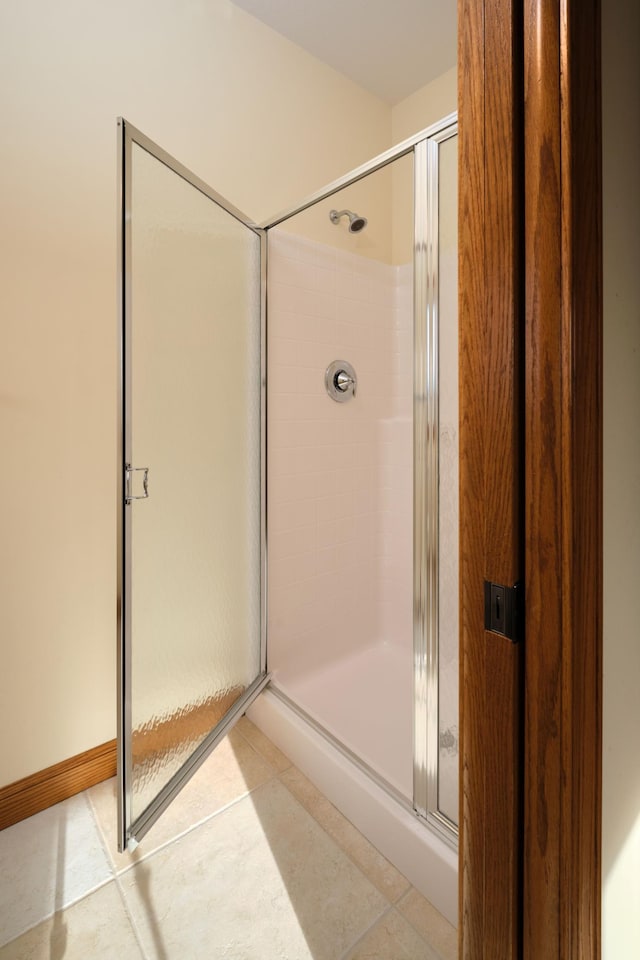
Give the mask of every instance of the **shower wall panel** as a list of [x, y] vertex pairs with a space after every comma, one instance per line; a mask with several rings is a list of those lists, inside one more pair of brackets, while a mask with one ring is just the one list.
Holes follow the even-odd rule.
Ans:
[[[380, 361], [391, 365], [393, 376], [389, 398], [390, 416], [378, 422], [379, 440], [385, 451], [385, 462], [379, 472], [377, 486], [377, 517], [378, 547], [376, 569], [377, 600], [376, 604], [378, 640], [400, 648], [408, 658], [412, 658], [413, 644], [413, 264], [387, 268], [392, 273], [394, 296], [392, 323], [392, 351]], [[412, 674], [412, 662], [407, 671]]]
[[[274, 229], [269, 232], [268, 343], [268, 437], [269, 667], [284, 689], [288, 680], [342, 658], [353, 656], [375, 643], [402, 646], [411, 662], [412, 632], [412, 266], [397, 267]], [[336, 358], [350, 361], [358, 375], [357, 397], [341, 405], [328, 398], [324, 384], [325, 367]]]

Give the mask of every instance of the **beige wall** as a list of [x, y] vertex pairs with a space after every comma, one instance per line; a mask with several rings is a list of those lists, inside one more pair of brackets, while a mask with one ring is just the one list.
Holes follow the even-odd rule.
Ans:
[[457, 67], [455, 66], [433, 81], [418, 90], [392, 108], [392, 138], [394, 143], [398, 143], [423, 129], [435, 123], [448, 114], [457, 110]]
[[638, 180], [640, 168], [640, 62], [637, 51], [640, 38], [640, 7], [636, 0], [616, 0], [603, 6], [603, 180], [604, 202], [604, 689], [603, 820], [603, 960], [628, 960], [640, 956], [640, 504], [640, 191]]
[[88, 4], [82, 0], [5, 0], [0, 9], [0, 72], [2, 181], [0, 187], [3, 340], [0, 355], [0, 442], [4, 460], [0, 480], [2, 670], [0, 674], [1, 786], [115, 736], [115, 480], [117, 360], [116, 306], [116, 116], [121, 113], [255, 219], [263, 219], [390, 146], [391, 108], [223, 0], [123, 0]]

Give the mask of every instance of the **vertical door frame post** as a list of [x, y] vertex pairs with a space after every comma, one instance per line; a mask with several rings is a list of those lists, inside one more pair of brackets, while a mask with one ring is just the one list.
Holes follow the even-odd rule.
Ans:
[[[600, 0], [459, 0], [461, 511], [461, 737], [460, 960], [596, 960], [600, 957], [602, 685], [602, 245]], [[502, 641], [483, 629], [482, 581], [508, 583], [525, 574], [524, 645], [506, 652]]]

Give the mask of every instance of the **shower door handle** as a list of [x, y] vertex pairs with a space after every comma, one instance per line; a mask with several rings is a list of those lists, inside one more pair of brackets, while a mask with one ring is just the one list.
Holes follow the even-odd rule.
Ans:
[[[138, 468], [132, 467], [128, 464], [125, 464], [125, 503], [128, 504], [135, 500], [147, 499], [149, 496], [148, 483], [149, 467]], [[143, 476], [142, 481], [143, 493], [138, 495], [132, 494], [133, 474], [137, 472], [142, 472]]]

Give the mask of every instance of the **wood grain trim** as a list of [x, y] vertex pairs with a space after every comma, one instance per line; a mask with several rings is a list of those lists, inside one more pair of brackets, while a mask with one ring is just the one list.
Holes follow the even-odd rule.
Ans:
[[[0, 830], [29, 817], [55, 804], [116, 775], [117, 757], [117, 740], [113, 740], [61, 762], [0, 789]], [[152, 763], [158, 755], [183, 748], [186, 743], [200, 741], [219, 721], [242, 694], [245, 688], [235, 687], [223, 695], [211, 698], [162, 721], [151, 728], [135, 732], [133, 738], [136, 763]]]
[[[521, 128], [522, 95], [521, 22], [519, 3], [502, 0], [485, 0], [485, 308], [486, 326], [484, 444], [485, 468], [484, 513], [484, 579], [511, 585], [523, 578], [522, 476], [523, 314], [521, 300]], [[485, 837], [485, 903], [484, 957], [517, 960], [521, 957], [521, 872], [522, 791], [522, 647], [488, 632], [482, 637], [485, 650], [485, 804], [483, 814]]]
[[112, 740], [15, 782], [0, 789], [0, 830], [29, 817], [98, 783], [116, 775], [116, 741]]
[[561, 479], [562, 456], [559, 414], [562, 403], [560, 323], [561, 317], [560, 145], [559, 60], [559, 9], [557, 0], [528, 0], [525, 21], [525, 127], [526, 389], [526, 447], [535, 453], [526, 467], [526, 676], [525, 863], [524, 956], [541, 960], [559, 957], [560, 784], [561, 748], [560, 740], [561, 684], [560, 639], [562, 634], [561, 529], [562, 500]]
[[564, 645], [562, 725], [563, 787], [561, 869], [561, 956], [574, 960], [596, 960], [601, 956], [602, 712], [603, 570], [603, 369], [601, 18], [601, 0], [563, 0], [561, 7], [561, 64], [563, 292], [562, 299], [564, 412], [563, 437], [568, 456], [563, 459], [564, 531], [563, 585], [566, 602], [563, 636], [570, 641]]
[[521, 820], [521, 648], [484, 630], [483, 580], [512, 584], [522, 577], [521, 428], [522, 411], [520, 210], [521, 206], [521, 146], [520, 21], [518, 4], [505, 0], [459, 0], [460, 293], [460, 418], [461, 658], [460, 899], [459, 956], [464, 960], [516, 960], [520, 956]]
[[[484, 955], [484, 833], [481, 815], [485, 804], [484, 765], [480, 759], [484, 752], [483, 718], [485, 714], [484, 649], [478, 638], [483, 636], [482, 608], [478, 602], [478, 585], [483, 579], [483, 538], [484, 459], [478, 452], [484, 450], [484, 377], [478, 374], [483, 365], [484, 293], [484, 240], [485, 204], [484, 179], [484, 124], [485, 102], [484, 79], [484, 6], [474, 0], [459, 0], [458, 105], [459, 135], [459, 262], [460, 504], [460, 646], [459, 921], [458, 928], [460, 960], [480, 960]], [[475, 329], [479, 323], [481, 335], [477, 337]]]
[[600, 955], [600, 917], [602, 566], [602, 248], [600, 142], [600, 10], [598, 0], [527, 0], [525, 7], [525, 182], [527, 447], [532, 453], [526, 465], [526, 579], [527, 613], [525, 758], [526, 762], [524, 956], [533, 960], [596, 960]]

